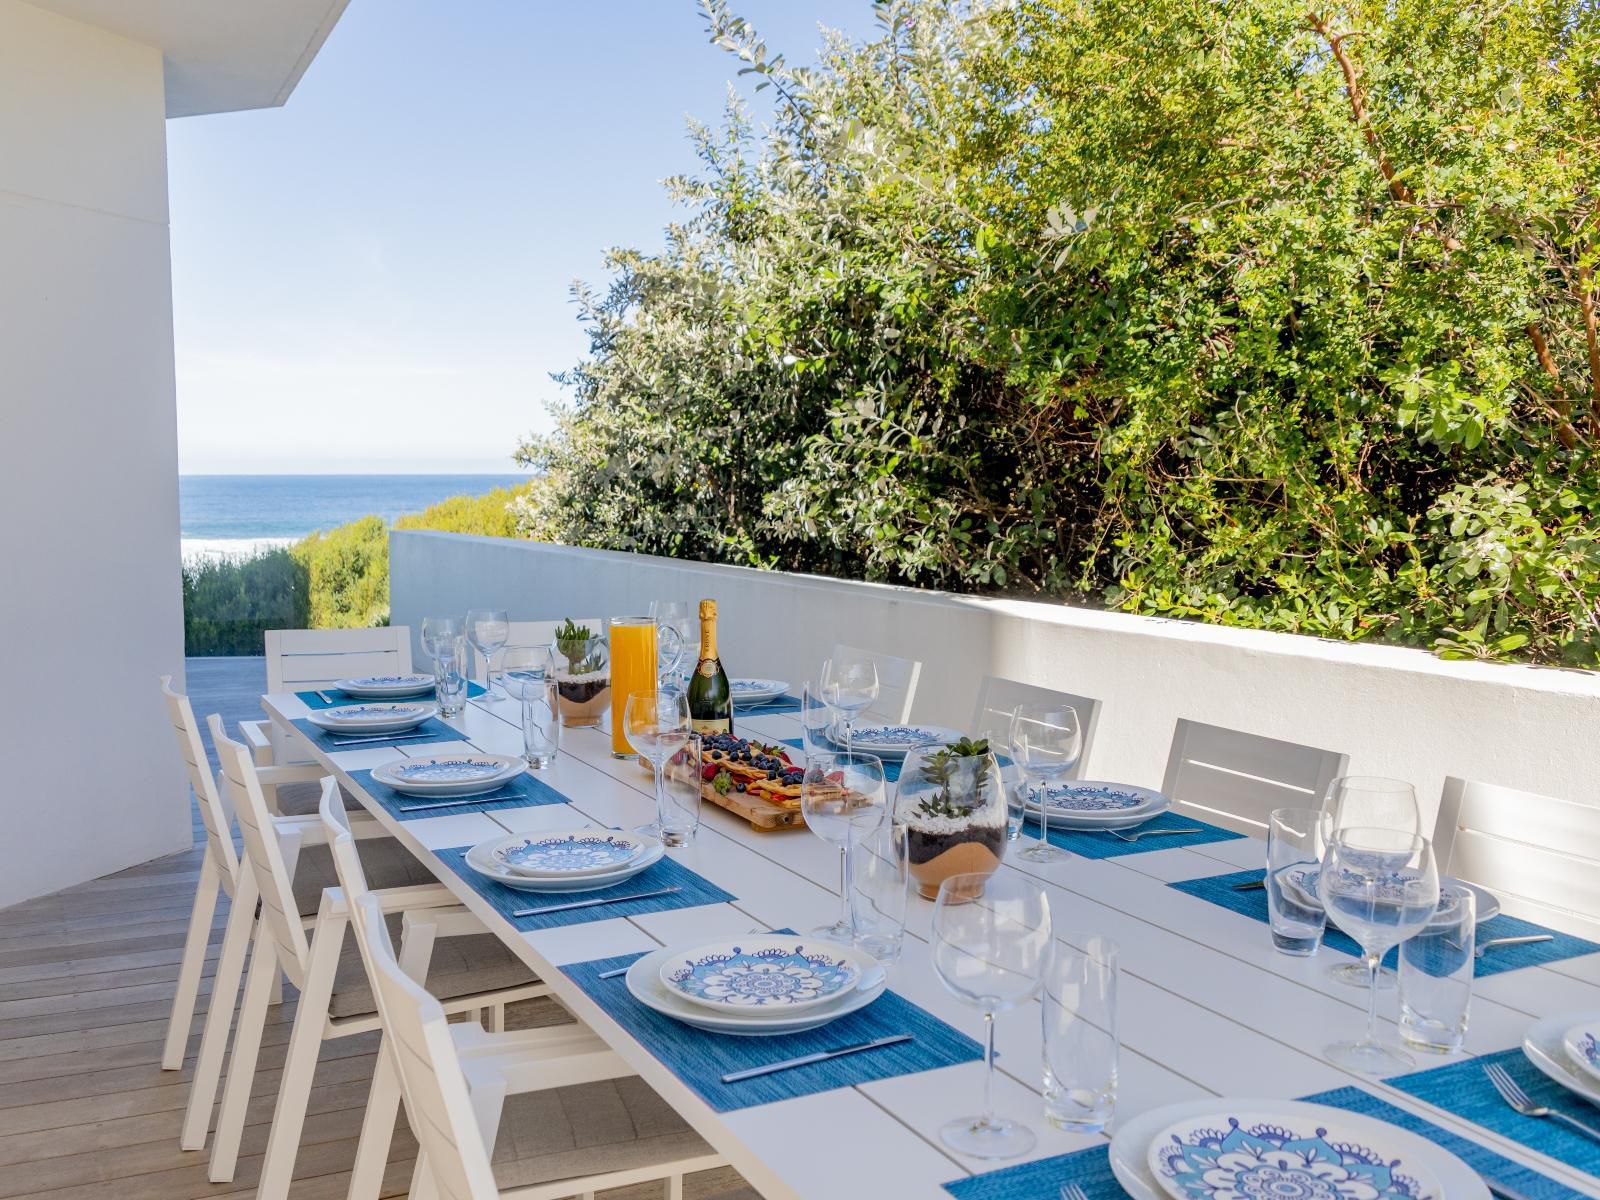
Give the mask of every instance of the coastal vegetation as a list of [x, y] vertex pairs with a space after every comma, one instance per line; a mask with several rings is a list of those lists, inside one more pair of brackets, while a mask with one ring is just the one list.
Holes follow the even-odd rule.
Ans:
[[686, 210], [659, 253], [614, 250], [606, 285], [575, 289], [591, 353], [568, 373], [554, 432], [520, 447], [539, 478], [515, 503], [523, 532], [552, 541], [948, 588], [1060, 597], [1129, 611], [1334, 637], [1430, 646], [1445, 654], [1600, 666], [1600, 333], [1593, 275], [1600, 239], [1600, 7], [1584, 1], [1351, 0], [1329, 9], [1286, 0], [1237, 5], [1195, 0], [895, 0], [878, 5], [882, 29], [864, 44], [831, 39], [816, 69], [791, 66], [720, 0], [704, 0], [710, 37], [777, 99], [772, 122], [759, 130], [737, 103], [720, 126], [694, 129], [701, 169], [669, 185]]
[[[262, 653], [264, 630], [276, 628], [339, 628], [380, 626], [389, 623], [388, 530], [380, 516], [366, 516], [325, 531], [317, 531], [291, 546], [246, 557], [202, 558], [183, 564], [183, 582], [186, 653], [190, 655], [249, 655]], [[525, 488], [500, 488], [478, 496], [458, 496], [396, 520], [393, 528], [434, 530], [497, 536], [516, 536], [514, 504]]]

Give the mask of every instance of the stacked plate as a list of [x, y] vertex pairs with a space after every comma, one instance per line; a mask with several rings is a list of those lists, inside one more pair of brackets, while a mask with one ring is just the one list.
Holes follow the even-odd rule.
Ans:
[[[946, 744], [960, 740], [964, 736], [961, 731], [943, 727], [927, 725], [923, 726], [874, 724], [855, 726], [851, 733], [850, 744], [852, 751], [871, 754], [887, 760], [902, 760], [913, 748], [929, 743]], [[844, 730], [840, 729], [835, 736], [835, 740], [842, 740]]]
[[[1323, 907], [1317, 891], [1320, 865], [1316, 863], [1300, 863], [1281, 869], [1278, 877], [1283, 887], [1308, 907], [1315, 909]], [[1502, 908], [1496, 896], [1480, 886], [1449, 876], [1440, 876], [1440, 886], [1457, 886], [1469, 890], [1476, 898], [1475, 921], [1480, 924], [1498, 915]], [[1334, 921], [1331, 913], [1328, 920]]]
[[748, 708], [755, 707], [775, 701], [787, 693], [789, 685], [787, 681], [772, 679], [739, 678], [729, 681], [735, 708]]
[[1087, 830], [1123, 829], [1141, 824], [1166, 811], [1172, 802], [1165, 794], [1136, 786], [1110, 782], [1072, 780], [1031, 788], [1025, 801], [1026, 810], [1036, 819], [1044, 810], [1051, 827]]
[[373, 769], [372, 776], [375, 781], [406, 795], [433, 797], [463, 797], [495, 791], [523, 773], [527, 766], [522, 758], [514, 756], [471, 753], [454, 755], [445, 754], [412, 758], [384, 764]]
[[1535, 1022], [1525, 1037], [1523, 1051], [1530, 1062], [1551, 1080], [1600, 1107], [1600, 1012], [1576, 1015], [1568, 1014], [1551, 1017]]
[[430, 703], [392, 703], [373, 702], [362, 704], [339, 706], [309, 713], [306, 719], [314, 725], [331, 732], [349, 735], [373, 735], [403, 731], [415, 727], [435, 714], [435, 706]]
[[435, 685], [434, 676], [427, 674], [405, 674], [401, 675], [378, 675], [337, 680], [334, 687], [353, 697], [368, 699], [398, 699], [431, 693]]
[[1372, 1200], [1488, 1200], [1490, 1193], [1475, 1171], [1454, 1155], [1416, 1135], [1373, 1118], [1326, 1106], [1278, 1100], [1229, 1101], [1210, 1098], [1156, 1109], [1121, 1124], [1110, 1146], [1110, 1162], [1117, 1180], [1133, 1200], [1219, 1200], [1247, 1195], [1359, 1196]]
[[643, 833], [626, 833], [592, 828], [577, 830], [503, 835], [472, 846], [465, 856], [468, 866], [479, 874], [518, 891], [544, 893], [600, 890], [624, 882], [660, 860], [665, 850], [659, 839]]
[[812, 1030], [873, 1003], [887, 987], [886, 974], [873, 958], [856, 948], [788, 935], [752, 935], [733, 941], [714, 943], [687, 950], [662, 949], [637, 960], [626, 973], [626, 984], [634, 997], [652, 1010], [699, 1029], [736, 1036], [776, 1036]]

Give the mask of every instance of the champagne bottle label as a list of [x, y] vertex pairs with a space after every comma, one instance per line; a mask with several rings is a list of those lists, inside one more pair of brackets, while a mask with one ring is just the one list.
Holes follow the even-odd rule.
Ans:
[[731, 732], [731, 721], [725, 717], [720, 719], [704, 720], [695, 719], [691, 721], [692, 730], [697, 734], [705, 735]]

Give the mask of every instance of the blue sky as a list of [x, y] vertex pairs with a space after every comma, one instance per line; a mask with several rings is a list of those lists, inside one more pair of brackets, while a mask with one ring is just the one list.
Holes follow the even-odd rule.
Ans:
[[[739, 63], [707, 42], [696, 0], [607, 0], [576, 4], [539, 0], [354, 0], [284, 109], [176, 120], [168, 124], [180, 452], [184, 472], [506, 471], [519, 434], [547, 426], [544, 404], [562, 393], [547, 375], [579, 360], [587, 346], [567, 291], [574, 277], [599, 283], [607, 245], [657, 246], [673, 211], [658, 181], [695, 168], [685, 122], [718, 120]], [[736, 0], [735, 7], [796, 64], [813, 60], [820, 23], [860, 38], [873, 34], [872, 0]]]

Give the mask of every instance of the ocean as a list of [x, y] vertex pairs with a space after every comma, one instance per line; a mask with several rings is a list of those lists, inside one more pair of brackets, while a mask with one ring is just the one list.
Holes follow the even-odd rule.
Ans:
[[476, 495], [527, 481], [528, 475], [180, 475], [179, 484], [182, 552], [185, 559], [208, 555], [248, 555], [270, 547], [286, 545], [318, 530], [324, 530], [366, 515], [378, 515], [388, 522], [456, 495]]

